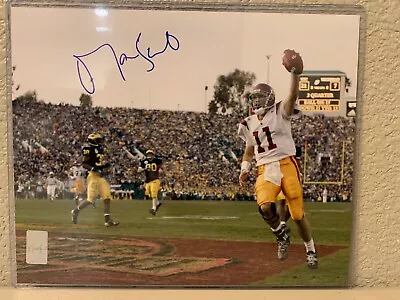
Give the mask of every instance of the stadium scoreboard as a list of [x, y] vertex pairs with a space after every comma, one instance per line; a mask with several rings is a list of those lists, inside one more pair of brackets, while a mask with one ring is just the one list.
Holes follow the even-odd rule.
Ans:
[[318, 75], [306, 76], [300, 76], [299, 87], [299, 92], [298, 103], [302, 111], [323, 112], [338, 112], [340, 108], [341, 88], [341, 76], [324, 76]]

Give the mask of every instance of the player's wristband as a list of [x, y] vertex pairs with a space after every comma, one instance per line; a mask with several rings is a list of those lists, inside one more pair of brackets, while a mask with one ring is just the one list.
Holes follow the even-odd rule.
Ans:
[[251, 163], [247, 161], [242, 161], [241, 166], [241, 173], [246, 172], [248, 173], [250, 171], [251, 167]]

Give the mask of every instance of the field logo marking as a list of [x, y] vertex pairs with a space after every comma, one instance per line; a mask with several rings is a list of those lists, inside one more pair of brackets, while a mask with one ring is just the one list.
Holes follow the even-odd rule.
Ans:
[[55, 271], [75, 270], [80, 269], [108, 271], [163, 277], [185, 273], [196, 273], [231, 264], [232, 262], [230, 258], [224, 258], [194, 257], [190, 256], [180, 257], [174, 256], [175, 248], [174, 244], [146, 240], [142, 239], [126, 238], [97, 239], [74, 237], [56, 237], [54, 236], [49, 238], [49, 250], [48, 265], [45, 267], [39, 267], [34, 265], [30, 265], [24, 262], [25, 253], [21, 243], [24, 237], [17, 237], [21, 242], [18, 243], [17, 252], [18, 272], [28, 274], [45, 273]]

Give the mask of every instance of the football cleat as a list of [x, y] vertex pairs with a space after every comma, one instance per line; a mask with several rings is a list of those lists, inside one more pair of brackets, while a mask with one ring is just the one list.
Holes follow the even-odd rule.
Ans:
[[118, 221], [110, 220], [107, 222], [105, 222], [104, 226], [107, 227], [116, 226], [120, 224], [120, 222]]
[[308, 268], [312, 269], [316, 269], [318, 266], [318, 260], [316, 252], [310, 251], [308, 252], [307, 252], [306, 256]]
[[285, 260], [288, 256], [288, 252], [290, 244], [290, 240], [289, 239], [287, 240], [279, 240], [277, 241], [278, 245], [278, 250], [277, 255], [278, 253], [278, 259], [282, 261], [283, 260]]
[[285, 260], [288, 256], [288, 252], [290, 244], [290, 239], [289, 235], [290, 229], [285, 225], [287, 224], [281, 224], [281, 228], [277, 231], [273, 231], [277, 238], [278, 249], [277, 253], [279, 261], [280, 260]]
[[153, 209], [151, 209], [149, 210], [150, 214], [155, 215], [156, 215], [156, 213], [162, 204], [160, 201], [157, 205], [155, 210]]

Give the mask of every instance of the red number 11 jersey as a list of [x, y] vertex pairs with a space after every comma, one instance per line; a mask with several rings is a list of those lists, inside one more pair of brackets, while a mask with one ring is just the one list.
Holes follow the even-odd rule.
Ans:
[[283, 159], [284, 157], [294, 156], [296, 152], [294, 140], [293, 141], [291, 130], [291, 117], [287, 117], [283, 109], [282, 102], [279, 102], [265, 114], [262, 120], [259, 120], [257, 115], [251, 115], [240, 122], [238, 130], [239, 137], [246, 142], [246, 146], [254, 146], [255, 150], [256, 165], [258, 166]]

